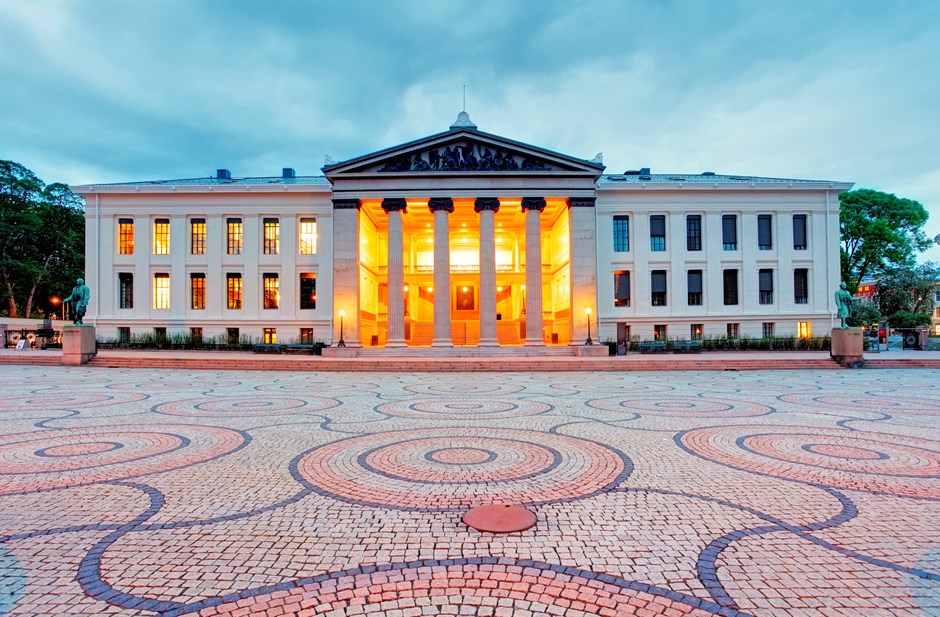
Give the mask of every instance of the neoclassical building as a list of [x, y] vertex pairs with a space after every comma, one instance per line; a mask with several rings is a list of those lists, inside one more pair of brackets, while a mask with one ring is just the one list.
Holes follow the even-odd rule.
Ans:
[[86, 199], [86, 279], [96, 293], [88, 314], [103, 339], [143, 333], [190, 333], [205, 336], [251, 337], [278, 343], [321, 341], [350, 347], [561, 346], [584, 344], [590, 325], [593, 341], [714, 336], [810, 335], [829, 333], [834, 308], [832, 292], [839, 280], [838, 195], [852, 183], [717, 174], [652, 174], [648, 168], [607, 175], [600, 159], [586, 160], [483, 132], [462, 111], [448, 131], [326, 166], [318, 176], [299, 176], [289, 167], [274, 177], [237, 177], [222, 168], [212, 177], [78, 186], [72, 189]]

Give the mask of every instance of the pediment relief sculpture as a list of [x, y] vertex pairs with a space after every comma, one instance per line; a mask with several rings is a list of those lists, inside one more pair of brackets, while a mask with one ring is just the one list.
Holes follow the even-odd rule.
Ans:
[[398, 156], [376, 170], [380, 172], [490, 171], [552, 171], [543, 161], [476, 142], [465, 141], [423, 152]]

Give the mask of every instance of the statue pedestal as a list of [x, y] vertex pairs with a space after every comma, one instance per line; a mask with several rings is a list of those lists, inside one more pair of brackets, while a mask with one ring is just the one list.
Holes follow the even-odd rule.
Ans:
[[831, 332], [831, 357], [844, 367], [849, 368], [862, 368], [864, 363], [863, 350], [863, 332], [859, 329], [833, 329]]
[[96, 354], [96, 330], [94, 326], [88, 325], [72, 325], [63, 327], [62, 344], [62, 364], [75, 366], [84, 364], [91, 360]]
[[609, 347], [605, 344], [603, 345], [579, 345], [575, 346], [575, 355], [581, 357], [594, 357], [609, 356]]

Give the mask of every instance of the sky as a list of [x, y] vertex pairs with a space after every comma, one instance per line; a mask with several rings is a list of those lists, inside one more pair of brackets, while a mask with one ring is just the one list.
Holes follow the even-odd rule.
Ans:
[[[339, 161], [446, 130], [463, 106], [463, 85], [468, 113], [481, 130], [590, 160], [601, 151], [610, 174], [647, 166], [655, 173], [717, 173], [846, 181], [921, 201], [932, 215], [925, 229], [930, 237], [940, 234], [940, 1], [733, 1], [375, 0], [250, 2], [239, 0], [0, 0], [0, 158], [20, 162], [48, 182], [75, 184], [201, 177], [227, 167], [236, 176], [279, 176], [281, 167], [294, 167], [300, 175], [318, 175], [326, 154]], [[940, 246], [920, 256], [940, 263]]]

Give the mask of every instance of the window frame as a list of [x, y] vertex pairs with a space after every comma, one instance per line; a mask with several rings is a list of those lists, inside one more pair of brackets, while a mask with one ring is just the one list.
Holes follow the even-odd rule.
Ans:
[[240, 218], [231, 217], [226, 219], [226, 246], [228, 255], [239, 255], [243, 254], [244, 246], [244, 221]]
[[[207, 299], [206, 290], [206, 273], [190, 273], [190, 296], [191, 300], [190, 307], [191, 310], [206, 310], [206, 303]], [[197, 280], [202, 282], [197, 284]]]
[[[316, 273], [299, 273], [299, 282], [298, 286], [299, 294], [299, 310], [316, 310]], [[308, 293], [305, 287], [309, 283], [305, 283], [305, 280], [312, 280], [312, 299], [305, 299]], [[305, 306], [306, 302], [309, 306]]]
[[737, 306], [740, 302], [739, 282], [738, 277], [738, 269], [732, 268], [722, 270], [723, 292], [723, 304], [726, 306]]
[[773, 249], [773, 217], [769, 214], [759, 214], [757, 218], [758, 230], [758, 250], [765, 251]]
[[206, 255], [207, 234], [206, 227], [207, 223], [205, 218], [192, 218], [190, 221], [190, 255]]
[[[317, 253], [318, 235], [318, 223], [316, 218], [312, 217], [305, 217], [299, 219], [298, 232], [298, 254], [303, 255], [313, 255]], [[305, 231], [305, 226], [312, 224], [312, 231]], [[312, 235], [312, 241], [309, 239]]]
[[279, 298], [279, 273], [273, 273], [269, 272], [262, 275], [262, 310], [278, 310], [280, 305]]
[[[631, 307], [631, 274], [629, 270], [618, 270], [614, 272], [614, 307]], [[625, 288], [625, 296], [621, 291]]]
[[170, 273], [154, 272], [152, 278], [152, 310], [169, 310], [171, 305], [170, 302]]
[[702, 250], [702, 216], [697, 214], [686, 215], [687, 249], [688, 252], [697, 252]]
[[614, 215], [612, 219], [613, 239], [613, 250], [615, 253], [620, 252], [629, 252], [630, 248], [629, 235], [629, 215]]
[[166, 218], [155, 218], [152, 222], [152, 255], [169, 255], [171, 248], [170, 242], [171, 238], [170, 219]]
[[738, 239], [737, 222], [738, 216], [735, 214], [722, 214], [722, 247], [724, 251], [734, 251], [738, 250]]
[[[702, 269], [692, 269], [687, 271], [687, 304], [690, 306], [702, 306], [703, 302], [703, 296], [704, 274]], [[695, 284], [693, 285], [695, 274], [698, 278], [698, 291], [694, 291]]]
[[122, 255], [134, 255], [134, 243], [135, 227], [134, 219], [130, 218], [118, 218], [118, 239], [117, 254]]
[[262, 218], [262, 254], [267, 255], [278, 255], [280, 252], [280, 223], [278, 218]]
[[[666, 237], [666, 215], [649, 215], [650, 235], [650, 252], [664, 252], [667, 250]], [[654, 222], [656, 223], [656, 227], [659, 227], [660, 221], [662, 225], [661, 233], [654, 233]]]
[[118, 272], [118, 309], [134, 309], [134, 273], [130, 272]]
[[243, 299], [244, 283], [242, 273], [236, 272], [228, 272], [226, 275], [226, 304], [227, 310], [243, 310]]
[[[668, 274], [666, 270], [652, 270], [650, 273], [650, 280], [651, 306], [660, 307], [668, 306]], [[656, 284], [656, 279], [661, 277], [662, 283], [662, 290], [657, 292], [656, 288], [660, 286]]]

